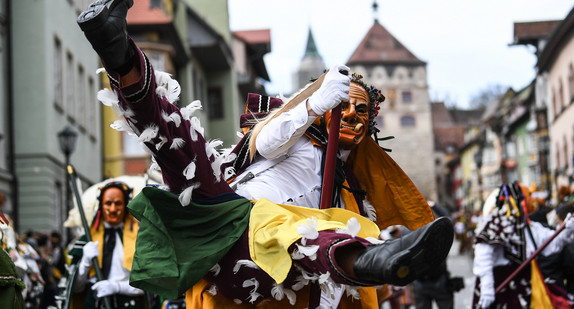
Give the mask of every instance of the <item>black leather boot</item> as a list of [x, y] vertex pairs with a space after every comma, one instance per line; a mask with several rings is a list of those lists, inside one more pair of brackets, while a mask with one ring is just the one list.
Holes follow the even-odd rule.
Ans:
[[[133, 5], [133, 0], [99, 0], [94, 2], [83, 12], [77, 17], [77, 22], [94, 49], [98, 54], [107, 68], [117, 71], [130, 71], [135, 52], [128, 39], [126, 16], [129, 8]], [[126, 74], [126, 72], [118, 72]]]
[[439, 266], [448, 256], [454, 237], [453, 226], [449, 218], [442, 217], [430, 223], [399, 238], [387, 241], [381, 244], [371, 245], [364, 250], [356, 259], [353, 267], [356, 278], [362, 282], [377, 285], [385, 283], [398, 286], [403, 286], [424, 275], [430, 270]]

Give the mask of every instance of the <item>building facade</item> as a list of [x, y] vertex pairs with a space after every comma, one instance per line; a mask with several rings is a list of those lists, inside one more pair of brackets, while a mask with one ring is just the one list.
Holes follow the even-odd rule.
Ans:
[[574, 120], [574, 15], [574, 8], [554, 29], [550, 34], [544, 47], [539, 54], [537, 66], [540, 80], [546, 96], [541, 98], [547, 105], [547, 116], [549, 125], [550, 147], [550, 164], [553, 175], [553, 181], [556, 187], [565, 186], [573, 187], [574, 183]]
[[11, 2], [11, 49], [13, 66], [11, 79], [13, 110], [10, 116], [13, 120], [14, 158], [18, 190], [18, 233], [30, 230], [64, 232], [63, 223], [67, 216], [68, 209], [72, 207], [67, 182], [65, 164], [68, 159], [60, 148], [57, 134], [67, 127], [77, 133], [77, 140], [68, 161], [74, 166], [81, 181], [85, 186], [102, 180], [101, 121], [100, 110], [96, 102], [95, 93], [100, 87], [98, 78], [94, 74], [99, 66], [98, 59], [76, 23], [76, 18], [87, 5], [87, 1], [54, 0], [50, 1], [21, 0]]
[[381, 90], [386, 99], [381, 106], [381, 111], [377, 119], [377, 126], [380, 130], [379, 136], [394, 136], [394, 139], [382, 142], [382, 146], [393, 150], [389, 154], [410, 177], [424, 197], [430, 200], [438, 200], [435, 175], [434, 150], [431, 110], [431, 103], [429, 98], [426, 63], [418, 58], [376, 20], [347, 62], [352, 71], [362, 75], [365, 81]]

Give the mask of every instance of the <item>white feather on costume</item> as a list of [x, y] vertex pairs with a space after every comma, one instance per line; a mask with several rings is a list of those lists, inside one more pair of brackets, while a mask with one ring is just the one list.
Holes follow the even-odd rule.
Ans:
[[193, 115], [197, 110], [201, 110], [202, 108], [201, 102], [198, 100], [196, 100], [187, 105], [187, 106], [180, 109], [181, 114], [184, 119], [191, 120], [191, 119]]
[[186, 167], [183, 172], [183, 173], [187, 180], [193, 179], [195, 177], [196, 165], [195, 161], [191, 161]]
[[132, 129], [129, 125], [127, 121], [124, 119], [119, 119], [110, 124], [110, 126], [111, 128], [117, 131], [123, 132], [127, 132], [128, 134], [136, 136]]
[[168, 91], [167, 96], [168, 101], [172, 103], [172, 104], [179, 100], [180, 92], [181, 94], [181, 89], [179, 84], [175, 79], [171, 79], [168, 83], [168, 88], [167, 86]]
[[375, 222], [377, 218], [376, 211], [373, 205], [366, 199], [364, 199], [363, 202], [363, 209], [368, 219], [374, 222]]
[[194, 143], [195, 142], [198, 140], [198, 132], [192, 127], [190, 127], [190, 137]]
[[[232, 154], [233, 149], [237, 146], [236, 145], [232, 145], [231, 147], [226, 148], [222, 148], [219, 152], [221, 156], [228, 157], [231, 155], [235, 155], [236, 154]], [[228, 159], [224, 162], [229, 162], [235, 159]]]
[[208, 158], [211, 158], [211, 156], [217, 157], [219, 156], [219, 152], [215, 149], [218, 147], [222, 145], [223, 143], [222, 141], [218, 139], [214, 139], [206, 143], [206, 154]]
[[306, 223], [298, 225], [296, 229], [298, 234], [302, 236], [301, 243], [306, 246], [306, 239], [315, 239], [318, 237], [318, 233], [317, 229], [318, 225], [317, 217], [313, 217], [306, 220]]
[[303, 277], [305, 276], [297, 276], [296, 281], [296, 283], [291, 287], [294, 291], [298, 291], [309, 284], [310, 280], [305, 278]]
[[176, 126], [176, 128], [180, 128], [179, 127], [181, 123], [181, 116], [177, 112], [173, 112], [173, 113], [169, 115], [169, 119], [171, 119], [174, 123]]
[[254, 303], [259, 297], [263, 297], [262, 296], [261, 294], [257, 292], [257, 290], [259, 286], [259, 282], [254, 278], [250, 279], [243, 282], [242, 287], [246, 288], [250, 287], [254, 287], [253, 288], [250, 293], [250, 297], [249, 301], [250, 303]]
[[305, 258], [305, 255], [302, 253], [295, 247], [292, 253], [291, 254], [291, 259], [294, 260], [301, 260], [301, 259]]
[[164, 144], [168, 141], [167, 137], [160, 135], [159, 136], [160, 142], [158, 142], [155, 146], [157, 151], [159, 151]]
[[131, 121], [135, 123], [137, 123], [137, 120], [135, 119], [133, 119], [135, 115], [135, 112], [132, 110], [128, 108], [127, 109], [123, 109], [123, 111], [122, 115], [127, 118], [130, 118]]
[[289, 289], [285, 288], [284, 291], [285, 294], [289, 302], [292, 306], [295, 305], [297, 297], [295, 292]]
[[292, 290], [285, 288], [280, 284], [274, 283], [272, 288], [271, 291], [273, 298], [279, 301], [283, 300], [283, 299], [286, 295], [289, 302], [292, 306], [295, 305], [296, 301], [296, 294]]
[[211, 285], [211, 287], [206, 291], [213, 296], [217, 295], [217, 287], [215, 285]]
[[199, 183], [195, 183], [182, 191], [179, 196], [178, 199], [181, 205], [184, 206], [184, 207], [189, 205], [190, 204], [193, 191], [194, 190], [200, 186], [200, 184]]
[[158, 85], [155, 91], [158, 96], [161, 97], [166, 97], [167, 99], [167, 88], [163, 86]]
[[238, 260], [236, 263], [236, 264], [233, 269], [234, 274], [235, 274], [239, 271], [242, 266], [254, 269], [260, 269], [254, 261], [248, 260], [242, 259], [244, 260]]
[[217, 156], [215, 160], [211, 163], [211, 166], [216, 183], [221, 181], [222, 172], [221, 174], [221, 165], [223, 161], [225, 158], [222, 156]]
[[136, 122], [132, 119], [126, 119], [128, 125], [135, 136], [139, 135], [139, 130], [135, 125]]
[[236, 172], [234, 168], [230, 166], [231, 167], [227, 167], [224, 172], [224, 179], [227, 181], [233, 177], [236, 173]]
[[163, 120], [167, 123], [171, 122], [172, 121], [173, 121], [169, 116], [167, 112], [164, 110], [161, 111], [161, 116]]
[[218, 276], [218, 274], [219, 274], [221, 270], [221, 266], [218, 264], [216, 264], [208, 271], [214, 273], [214, 276]]
[[327, 282], [330, 278], [330, 273], [328, 272], [324, 274], [320, 274], [319, 276], [319, 280], [318, 278], [320, 284], [323, 284]]
[[110, 107], [115, 103], [117, 104], [119, 101], [117, 94], [113, 91], [109, 89], [105, 88], [106, 89], [99, 90], [97, 93], [97, 99], [104, 105]]
[[165, 72], [159, 71], [155, 71], [155, 77], [157, 86], [156, 90], [156, 94], [161, 97], [165, 97], [171, 104], [177, 101], [181, 92], [181, 89], [179, 84], [176, 80], [172, 78], [170, 74]]
[[157, 136], [159, 129], [157, 125], [152, 125], [154, 124], [147, 126], [141, 134], [139, 135], [138, 140], [143, 143], [145, 142], [149, 142], [150, 141]]
[[190, 120], [190, 124], [192, 128], [196, 130], [196, 131], [202, 135], [204, 135], [204, 128], [201, 126], [200, 119], [196, 117], [192, 117]]
[[353, 217], [348, 220], [346, 229], [342, 229], [342, 228], [336, 230], [337, 233], [350, 235], [355, 238], [358, 234], [361, 228], [360, 224], [357, 219], [358, 218]]
[[307, 257], [309, 257], [309, 259], [313, 261], [316, 260], [317, 256], [316, 254], [319, 249], [319, 245], [303, 246], [301, 245], [296, 243], [297, 250], [302, 254]]
[[285, 296], [284, 289], [282, 285], [282, 284], [273, 283], [273, 286], [271, 290], [271, 294], [273, 298], [279, 301], [281, 301], [284, 297]]
[[151, 163], [149, 169], [149, 170], [156, 171], [161, 171], [161, 169], [157, 162], [158, 161], [156, 161], [154, 156], [152, 156], [151, 159]]
[[172, 140], [172, 144], [170, 145], [170, 149], [181, 149], [185, 144], [185, 140], [184, 140], [181, 138], [175, 138]]
[[[112, 102], [111, 105], [113, 111], [116, 116], [116, 117], [120, 117], [133, 118], [135, 114], [131, 109], [122, 107], [119, 103], [120, 102]], [[133, 119], [130, 120], [134, 122], [135, 123], [137, 123], [137, 120]]]
[[360, 295], [358, 291], [359, 287], [353, 286], [346, 286], [346, 294], [348, 298], [350, 295], [353, 299], [358, 300], [360, 299]]

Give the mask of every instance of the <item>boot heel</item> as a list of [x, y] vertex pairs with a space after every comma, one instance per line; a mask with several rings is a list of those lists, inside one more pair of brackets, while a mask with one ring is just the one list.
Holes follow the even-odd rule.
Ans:
[[77, 22], [83, 32], [90, 31], [96, 29], [104, 24], [107, 20], [111, 11], [121, 2], [125, 2], [130, 9], [133, 5], [133, 0], [99, 0], [94, 2], [83, 12], [77, 17]]

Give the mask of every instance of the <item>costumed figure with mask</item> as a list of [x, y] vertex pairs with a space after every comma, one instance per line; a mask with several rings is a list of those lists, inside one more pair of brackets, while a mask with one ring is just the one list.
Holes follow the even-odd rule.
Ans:
[[[473, 271], [476, 277], [473, 302], [473, 308], [558, 308], [564, 305], [570, 306], [564, 291], [550, 283], [545, 283], [535, 259], [518, 273], [505, 286], [501, 286], [527, 259], [540, 246], [556, 232], [551, 229], [547, 228], [538, 222], [528, 220], [528, 213], [534, 211], [528, 188], [515, 183], [510, 185], [505, 184], [491, 193], [484, 204], [482, 217], [476, 229]], [[574, 234], [574, 226], [571, 221], [566, 224], [566, 228], [549, 243], [540, 254], [546, 256], [560, 252], [565, 245], [572, 241]], [[498, 288], [499, 292], [495, 293]]]
[[[145, 188], [130, 204], [130, 211], [141, 222], [130, 280], [131, 285], [171, 298], [177, 297], [198, 283], [209, 290], [211, 306], [221, 307], [289, 305], [308, 306], [310, 283], [318, 283], [321, 291], [321, 303], [330, 306], [338, 304], [344, 290], [353, 298], [367, 299], [375, 294], [363, 288], [386, 284], [405, 285], [443, 261], [447, 255], [453, 239], [452, 225], [448, 219], [432, 221], [430, 209], [414, 185], [373, 139], [364, 136], [375, 116], [369, 112], [382, 97], [371, 98], [372, 92], [358, 78], [339, 73], [349, 68], [336, 65], [314, 84], [283, 105], [280, 112], [275, 113], [250, 132], [246, 156], [227, 156], [216, 151], [219, 141], [207, 142], [198, 120], [192, 113], [201, 107], [197, 101], [181, 109], [171, 103], [180, 87], [164, 73], [155, 72], [146, 57], [126, 34], [125, 19], [132, 0], [97, 1], [78, 17], [78, 23], [104, 63], [113, 91], [105, 90], [98, 95], [100, 99], [120, 112], [123, 118], [114, 127], [133, 133], [152, 154], [155, 162], [161, 169], [164, 182], [169, 189]], [[367, 196], [356, 190], [335, 190], [334, 202], [344, 208], [319, 209], [322, 149], [304, 134], [323, 114], [329, 123], [328, 111], [342, 102], [349, 119], [343, 114], [341, 158], [345, 162], [354, 162], [339, 169], [352, 171], [356, 178], [341, 176], [340, 188], [362, 188]], [[387, 243], [378, 241], [379, 226], [402, 224], [414, 230], [410, 235]], [[237, 158], [251, 160], [230, 186], [225, 179], [236, 175], [224, 165]], [[196, 306], [195, 288], [188, 294], [190, 307]], [[247, 182], [241, 175], [254, 175]]]
[[[70, 304], [70, 308], [99, 308], [102, 296], [111, 299], [111, 303], [114, 308], [143, 308], [145, 302], [143, 290], [135, 288], [129, 285], [129, 277], [132, 264], [139, 224], [129, 212], [127, 206], [131, 199], [132, 188], [123, 182], [111, 180], [102, 185], [97, 193], [98, 207], [89, 231], [92, 241], [87, 242], [85, 235], [78, 239], [69, 253], [73, 258], [71, 263], [77, 266], [70, 280], [73, 285], [71, 289], [74, 293]], [[97, 281], [95, 268], [91, 261], [96, 257], [103, 274], [103, 280]]]

